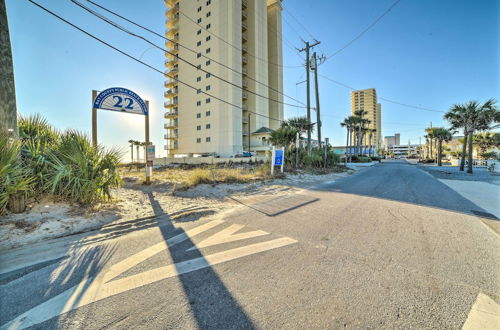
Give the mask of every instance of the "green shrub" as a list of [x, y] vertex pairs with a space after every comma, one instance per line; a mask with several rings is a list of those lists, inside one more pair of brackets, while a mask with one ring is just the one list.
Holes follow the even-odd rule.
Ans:
[[24, 193], [28, 196], [38, 196], [50, 194], [62, 197], [70, 201], [88, 205], [111, 198], [111, 188], [119, 186], [121, 182], [117, 169], [122, 154], [116, 150], [107, 150], [100, 146], [93, 147], [90, 138], [83, 133], [76, 130], [69, 130], [61, 134], [46, 121], [39, 114], [20, 118], [19, 123], [19, 140], [9, 141], [6, 136], [0, 136], [0, 212], [5, 212], [10, 196], [17, 193]]
[[0, 132], [0, 214], [4, 214], [6, 212], [9, 201], [9, 199], [13, 196], [21, 193], [27, 195], [33, 186], [34, 178], [31, 171], [23, 167], [20, 155], [21, 145], [18, 140], [10, 139], [4, 132]]
[[498, 154], [494, 151], [492, 151], [488, 152], [480, 153], [479, 155], [481, 159], [493, 159], [498, 160], [500, 156], [500, 154]]
[[[311, 150], [311, 154], [308, 154], [306, 149], [302, 148], [296, 149], [295, 147], [291, 147], [285, 151], [285, 167], [289, 168], [302, 167], [319, 168], [323, 168], [325, 165], [325, 151], [316, 148]], [[331, 151], [327, 151], [326, 155], [327, 163], [327, 167], [332, 167], [338, 165], [340, 161], [340, 156], [336, 154]], [[298, 164], [296, 164], [297, 158], [298, 160]]]
[[103, 201], [111, 198], [111, 188], [119, 186], [121, 182], [117, 169], [121, 156], [117, 150], [106, 150], [100, 146], [94, 147], [91, 143], [90, 138], [83, 133], [76, 130], [70, 130], [61, 135], [60, 142], [52, 152], [48, 156], [48, 161], [50, 168], [47, 174], [47, 181], [44, 188], [54, 194], [82, 204], [91, 204], [99, 201]]
[[353, 155], [351, 159], [351, 162], [354, 163], [368, 163], [372, 161], [370, 158], [370, 157], [363, 156], [359, 156]]

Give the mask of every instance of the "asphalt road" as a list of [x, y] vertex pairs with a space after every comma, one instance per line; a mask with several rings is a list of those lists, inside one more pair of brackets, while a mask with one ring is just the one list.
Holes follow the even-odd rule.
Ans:
[[16, 279], [0, 286], [1, 327], [48, 329], [60, 328], [67, 329], [239, 329], [254, 328], [277, 329], [356, 329], [360, 328], [457, 329], [462, 327], [480, 294], [499, 304], [500, 300], [500, 238], [472, 212], [482, 210], [418, 167], [401, 162], [381, 163], [335, 182], [326, 182], [292, 197], [239, 199], [240, 205], [222, 219], [172, 224], [151, 193], [150, 198], [155, 211], [158, 227], [139, 232], [131, 232], [119, 238], [72, 250], [69, 257], [57, 260]]

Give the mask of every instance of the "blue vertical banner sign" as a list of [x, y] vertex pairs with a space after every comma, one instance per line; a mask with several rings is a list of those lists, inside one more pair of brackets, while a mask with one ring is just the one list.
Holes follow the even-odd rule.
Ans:
[[274, 172], [274, 167], [276, 166], [280, 166], [280, 169], [282, 173], [284, 169], [284, 156], [285, 158], [284, 148], [278, 149], [277, 149], [273, 146], [272, 150], [271, 167], [271, 174], [275, 173]]
[[279, 149], [275, 150], [274, 162], [275, 166], [281, 166], [283, 163], [283, 151]]

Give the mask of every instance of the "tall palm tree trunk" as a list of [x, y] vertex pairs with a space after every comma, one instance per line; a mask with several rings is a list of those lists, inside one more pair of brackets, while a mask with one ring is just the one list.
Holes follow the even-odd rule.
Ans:
[[133, 162], [133, 145], [129, 146], [131, 147], [131, 162]]
[[346, 164], [347, 163], [347, 159], [349, 150], [349, 135], [350, 131], [348, 127], [347, 128], [347, 133], [346, 146], [345, 159], [344, 163]]
[[437, 158], [438, 154], [437, 156], [438, 151], [437, 144], [437, 139], [435, 139], [434, 142], [434, 160], [437, 164]]
[[473, 167], [473, 137], [473, 130], [470, 130], [469, 132], [468, 145], [468, 160], [467, 173], [468, 173], [472, 174], [473, 172], [472, 165]]
[[433, 144], [433, 140], [431, 137], [429, 145], [430, 147], [430, 159], [433, 159], [433, 150], [432, 146]]
[[465, 165], [466, 152], [467, 148], [468, 134], [467, 130], [464, 130], [464, 139], [462, 148], [462, 152], [460, 164], [460, 171], [464, 171]]
[[358, 129], [357, 146], [357, 155], [359, 156], [361, 152], [361, 144], [362, 136], [361, 125], [359, 129]]
[[438, 166], [442, 166], [442, 161], [441, 157], [442, 153], [442, 140], [438, 140], [438, 158], [437, 160]]
[[137, 161], [139, 161], [139, 144], [136, 144], [136, 153]]

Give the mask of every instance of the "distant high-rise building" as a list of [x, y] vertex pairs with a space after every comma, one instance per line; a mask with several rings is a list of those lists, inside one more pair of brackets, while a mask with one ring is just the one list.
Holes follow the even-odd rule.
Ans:
[[[351, 100], [352, 114], [359, 110], [367, 111], [363, 118], [367, 119], [371, 122], [367, 126], [367, 128], [374, 129], [375, 131], [372, 137], [371, 143], [380, 149], [382, 143], [381, 126], [381, 104], [377, 102], [377, 97], [376, 90], [373, 88], [351, 92]], [[363, 144], [366, 145], [370, 143], [369, 138], [369, 134], [366, 134], [364, 138]]]
[[396, 145], [399, 146], [400, 144], [400, 133], [397, 133], [393, 136], [385, 136], [384, 139], [383, 143], [384, 147], [386, 150], [391, 147]]
[[[215, 153], [224, 156], [234, 155], [245, 150], [258, 151], [269, 150], [268, 137], [272, 129], [278, 128], [283, 117], [283, 85], [281, 25], [281, 1], [277, 0], [166, 0], [167, 10], [166, 37], [172, 41], [165, 42], [171, 54], [166, 53], [167, 78], [165, 88], [166, 147], [169, 156]], [[190, 88], [176, 79], [194, 87]], [[195, 65], [190, 65], [181, 58]]]

